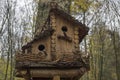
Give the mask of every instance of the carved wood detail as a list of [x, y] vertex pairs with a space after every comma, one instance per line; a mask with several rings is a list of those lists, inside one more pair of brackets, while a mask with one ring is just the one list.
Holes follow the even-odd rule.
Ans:
[[50, 24], [53, 30], [54, 28], [55, 31], [51, 37], [51, 55], [52, 61], [56, 60], [56, 53], [55, 55], [56, 51], [56, 19], [55, 14], [51, 12], [50, 15], [51, 24]]
[[79, 27], [75, 27], [74, 32], [74, 45], [75, 51], [79, 51], [79, 38], [78, 33], [79, 35], [78, 28]]

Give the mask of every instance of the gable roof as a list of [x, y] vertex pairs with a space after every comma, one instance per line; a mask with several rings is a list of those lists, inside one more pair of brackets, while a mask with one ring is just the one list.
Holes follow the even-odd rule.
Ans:
[[46, 30], [45, 30], [38, 35], [35, 36], [33, 40], [27, 43], [26, 45], [22, 46], [22, 50], [25, 49], [29, 48], [30, 47], [32, 46], [30, 45], [36, 41], [44, 39], [52, 35], [54, 31], [54, 30], [50, 28]]
[[87, 25], [83, 24], [79, 21], [73, 17], [66, 11], [59, 6], [58, 5], [56, 2], [51, 2], [51, 5], [50, 12], [53, 12], [58, 15], [72, 23], [74, 26], [78, 26], [84, 29], [89, 30], [89, 28], [85, 26]]
[[68, 13], [63, 10], [56, 7], [57, 8], [51, 8], [50, 12], [53, 12], [63, 18], [67, 20], [68, 20], [68, 21], [73, 23], [73, 25], [80, 26], [86, 26], [84, 25], [73, 17]]
[[83, 24], [79, 21], [73, 17], [59, 6], [58, 5], [56, 2], [51, 2], [51, 7], [50, 12], [53, 12], [66, 20], [67, 20], [75, 27], [77, 27], [78, 25], [79, 29], [79, 42], [81, 42], [84, 37], [88, 34], [89, 28], [85, 26], [87, 25]]

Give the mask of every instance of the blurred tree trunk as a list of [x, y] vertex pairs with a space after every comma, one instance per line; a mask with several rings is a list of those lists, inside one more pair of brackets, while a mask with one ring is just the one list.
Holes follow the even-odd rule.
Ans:
[[119, 60], [119, 55], [120, 57], [119, 53], [120, 54], [119, 50], [120, 46], [119, 48], [120, 44], [119, 46], [120, 42], [119, 39], [120, 41], [119, 36], [119, 34], [115, 32], [117, 31], [114, 29], [114, 30], [111, 37], [112, 37], [113, 47], [115, 56], [115, 60], [116, 72], [117, 80], [120, 80], [120, 72], [119, 74], [120, 69], [119, 66], [120, 68]]
[[4, 80], [8, 80], [8, 78], [11, 80], [13, 80], [13, 67], [14, 69], [13, 60], [13, 52], [15, 48], [13, 46], [13, 33], [14, 35], [13, 30], [13, 24], [15, 19], [14, 19], [15, 5], [14, 8], [12, 8], [13, 6], [10, 0], [7, 0], [6, 3], [6, 9], [7, 7], [6, 12], [7, 19], [6, 20], [7, 34], [7, 43], [5, 43], [7, 46], [7, 58], [6, 67], [5, 76]]
[[10, 41], [11, 37], [10, 39], [11, 34], [10, 27], [11, 26], [10, 19], [10, 2], [7, 0], [7, 9], [6, 13], [7, 17], [7, 28], [8, 40], [8, 46], [7, 57], [7, 61], [5, 75], [4, 80], [7, 80], [8, 74], [9, 61], [10, 60], [9, 55], [10, 57], [10, 49], [11, 39]]
[[99, 61], [100, 66], [99, 69], [100, 67], [99, 72], [99, 80], [102, 80], [103, 74], [103, 62], [104, 50], [104, 46], [105, 38], [104, 40], [105, 35], [104, 37], [105, 32], [104, 31], [104, 27], [100, 29], [99, 34], [99, 39], [100, 43], [99, 41], [100, 45], [100, 54], [99, 59], [100, 63]]
[[[38, 4], [37, 11], [36, 23], [35, 27], [35, 34], [34, 35], [38, 34], [36, 32], [39, 31], [37, 32], [41, 31], [42, 27], [44, 24], [48, 16], [49, 12], [49, 8], [50, 8], [48, 3], [49, 3], [54, 0], [39, 0], [37, 4]], [[55, 2], [59, 3], [57, 4], [59, 5], [65, 9], [69, 14], [70, 12], [70, 8], [72, 0], [56, 0]]]

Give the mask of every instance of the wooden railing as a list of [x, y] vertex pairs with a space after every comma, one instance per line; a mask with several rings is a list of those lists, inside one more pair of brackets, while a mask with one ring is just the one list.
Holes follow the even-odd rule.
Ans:
[[[32, 61], [35, 62], [33, 61], [38, 62], [46, 62], [47, 60], [45, 55], [41, 55], [33, 53], [30, 53], [24, 54], [21, 52], [20, 52], [16, 54], [15, 57], [16, 62], [27, 62], [25, 61], [29, 62], [27, 61]], [[77, 54], [73, 54], [70, 52], [69, 52], [66, 54], [63, 53], [65, 52], [61, 52], [61, 53], [57, 59], [59, 59], [55, 61], [59, 61], [70, 62], [79, 61], [77, 62], [82, 61], [86, 63], [89, 63], [89, 57], [84, 57], [84, 55], [79, 54], [81, 53]], [[48, 63], [50, 61], [49, 59]]]
[[15, 55], [15, 59], [17, 63], [18, 60], [18, 62], [25, 61], [43, 61], [45, 58], [45, 56], [43, 56], [36, 54], [30, 54], [32, 53], [28, 54], [19, 54], [19, 53]]

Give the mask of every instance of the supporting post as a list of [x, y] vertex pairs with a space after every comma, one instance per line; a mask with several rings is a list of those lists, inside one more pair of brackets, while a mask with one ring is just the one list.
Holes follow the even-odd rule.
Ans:
[[60, 80], [60, 76], [55, 76], [54, 75], [53, 80]]

